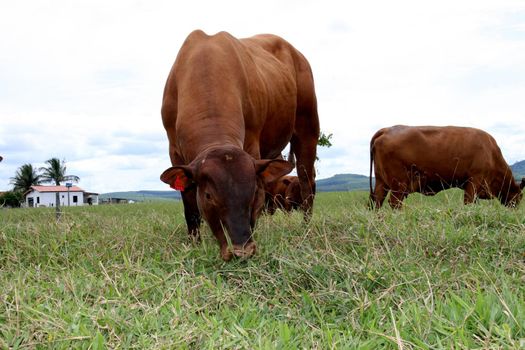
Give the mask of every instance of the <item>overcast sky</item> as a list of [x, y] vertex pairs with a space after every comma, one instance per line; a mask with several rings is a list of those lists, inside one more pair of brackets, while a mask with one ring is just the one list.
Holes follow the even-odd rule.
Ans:
[[240, 1], [72, 1], [68, 0], [26, 1], [4, 1], [0, 7], [0, 154], [5, 158], [0, 165], [0, 191], [10, 189], [10, 178], [23, 163], [30, 163], [39, 168], [51, 157], [66, 159], [68, 173], [80, 176], [79, 187], [95, 192], [150, 189], [155, 190], [169, 189], [158, 178], [169, 165], [167, 140], [160, 118], [161, 97], [166, 78], [183, 40], [193, 29], [202, 29], [209, 34], [224, 30], [240, 38], [260, 33], [276, 33], [288, 40], [306, 56], [313, 68], [322, 131], [333, 134], [333, 147], [319, 150], [318, 179], [341, 173], [369, 174], [369, 139], [378, 128], [397, 124], [474, 126], [488, 131], [496, 138], [508, 163], [525, 159], [525, 1], [490, 0], [460, 1]]

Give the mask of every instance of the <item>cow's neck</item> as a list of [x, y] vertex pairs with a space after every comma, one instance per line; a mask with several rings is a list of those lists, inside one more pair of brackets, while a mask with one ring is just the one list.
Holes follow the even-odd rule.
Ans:
[[178, 136], [177, 139], [180, 152], [186, 162], [188, 163], [197, 158], [201, 154], [205, 153], [211, 149], [226, 146], [230, 146], [243, 149], [244, 134], [244, 130], [230, 130], [224, 127], [216, 126], [211, 127], [207, 126], [192, 128], [190, 130], [178, 132]]

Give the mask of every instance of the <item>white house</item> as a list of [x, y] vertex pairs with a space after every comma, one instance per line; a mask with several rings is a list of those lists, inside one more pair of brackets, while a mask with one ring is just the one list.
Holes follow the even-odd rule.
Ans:
[[31, 186], [30, 190], [26, 191], [25, 196], [25, 207], [54, 207], [56, 202], [56, 193], [59, 192], [60, 206], [71, 206], [94, 205], [98, 205], [98, 193], [93, 193], [87, 192], [77, 186], [65, 187], [67, 186]]

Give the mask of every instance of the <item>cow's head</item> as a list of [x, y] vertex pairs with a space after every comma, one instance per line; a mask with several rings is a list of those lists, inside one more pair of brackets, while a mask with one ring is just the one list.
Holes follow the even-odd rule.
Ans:
[[[161, 176], [162, 181], [171, 185], [175, 184], [178, 188], [183, 190], [191, 186], [196, 186], [196, 197], [199, 210], [213, 232], [219, 243], [221, 251], [221, 257], [228, 262], [234, 255], [240, 257], [250, 257], [255, 253], [256, 245], [252, 238], [252, 230], [259, 215], [264, 205], [264, 188], [266, 183], [273, 181], [279, 177], [289, 173], [292, 169], [291, 163], [280, 159], [270, 160], [256, 160], [241, 149], [230, 147], [219, 147], [200, 155], [188, 165], [176, 165], [166, 170]], [[228, 239], [227, 234], [232, 247], [228, 243]]]
[[273, 215], [277, 209], [279, 209], [287, 211], [291, 210], [286, 199], [286, 192], [288, 187], [291, 182], [291, 176], [283, 176], [275, 181], [266, 184], [265, 188], [266, 194], [266, 202], [267, 210], [269, 214]]
[[290, 209], [297, 209], [301, 206], [302, 202], [302, 198], [299, 178], [295, 176], [293, 177], [289, 177], [290, 182], [287, 187], [286, 192], [286, 199], [288, 203], [289, 203]]
[[509, 186], [507, 193], [500, 195], [500, 200], [503, 205], [510, 207], [517, 207], [522, 199], [523, 195], [522, 191], [525, 186], [525, 179], [524, 177], [519, 185], [512, 178]]

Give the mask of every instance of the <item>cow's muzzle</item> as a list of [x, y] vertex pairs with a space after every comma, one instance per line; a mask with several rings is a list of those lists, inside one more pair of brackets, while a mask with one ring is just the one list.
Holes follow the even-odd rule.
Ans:
[[256, 244], [253, 240], [242, 245], [235, 245], [235, 244], [231, 247], [224, 247], [221, 251], [221, 256], [224, 261], [230, 261], [234, 256], [238, 258], [245, 259], [252, 257], [256, 251]]

